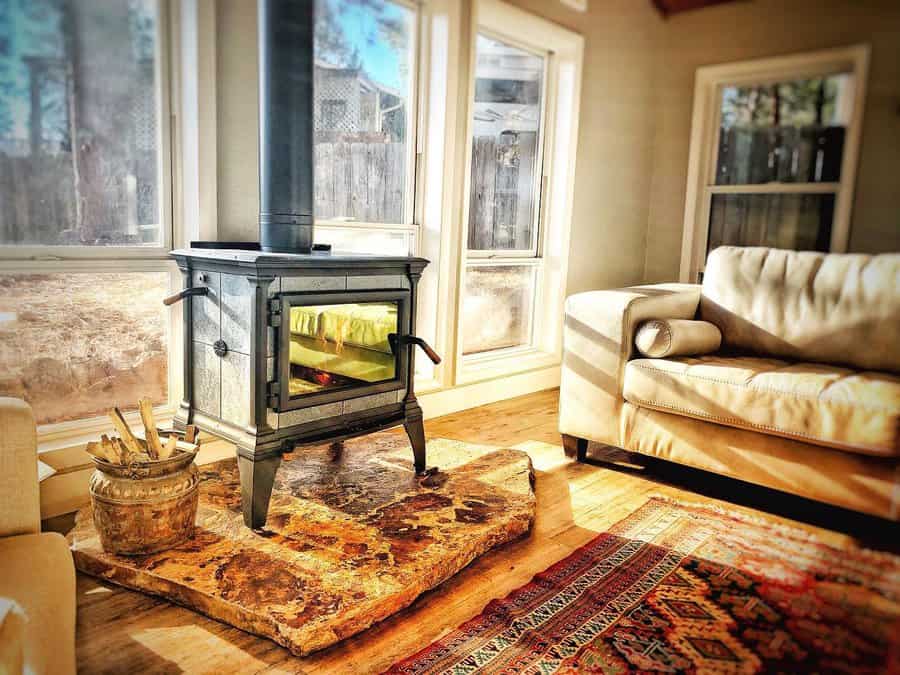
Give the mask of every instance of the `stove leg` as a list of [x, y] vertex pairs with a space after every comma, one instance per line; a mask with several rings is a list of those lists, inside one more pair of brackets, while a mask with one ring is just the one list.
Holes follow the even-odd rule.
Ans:
[[246, 526], [252, 529], [261, 529], [265, 524], [276, 472], [281, 462], [281, 454], [277, 453], [261, 458], [247, 457], [238, 449], [238, 465], [240, 476], [243, 518]]
[[426, 472], [426, 444], [422, 412], [418, 405], [408, 407], [404, 424], [405, 430], [408, 436], [413, 450], [415, 470], [417, 474], [422, 474]]

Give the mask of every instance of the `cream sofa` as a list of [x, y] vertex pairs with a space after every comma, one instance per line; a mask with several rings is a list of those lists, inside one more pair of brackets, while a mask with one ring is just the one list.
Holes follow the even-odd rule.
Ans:
[[[900, 253], [875, 256], [788, 251], [763, 248], [720, 247], [709, 255], [702, 285], [664, 284], [582, 293], [567, 298], [559, 422], [566, 454], [584, 459], [589, 440], [626, 449], [894, 520], [900, 517]], [[714, 322], [722, 332], [722, 348], [712, 355], [653, 359], [637, 357], [633, 345], [636, 328], [647, 319], [696, 319]]]
[[41, 533], [35, 423], [30, 406], [18, 399], [0, 398], [0, 672], [63, 675], [75, 672], [75, 569], [65, 537], [57, 533]]

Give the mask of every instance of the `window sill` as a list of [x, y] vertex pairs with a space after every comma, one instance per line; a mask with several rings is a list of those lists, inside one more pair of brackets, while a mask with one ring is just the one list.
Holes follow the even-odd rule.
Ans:
[[469, 384], [561, 365], [561, 354], [553, 352], [549, 352], [532, 347], [501, 350], [495, 353], [488, 353], [460, 358], [457, 377], [457, 384]]

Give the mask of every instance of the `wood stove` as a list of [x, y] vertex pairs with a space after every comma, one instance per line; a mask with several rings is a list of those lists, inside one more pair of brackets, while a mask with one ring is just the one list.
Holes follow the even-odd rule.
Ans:
[[172, 252], [184, 276], [185, 290], [166, 301], [184, 300], [184, 396], [174, 422], [179, 428], [191, 424], [236, 444], [241, 480], [243, 516], [248, 527], [260, 528], [265, 522], [272, 486], [282, 453], [302, 444], [339, 440], [403, 423], [412, 445], [416, 472], [426, 470], [426, 452], [421, 410], [414, 395], [415, 345], [421, 346], [436, 364], [441, 359], [414, 334], [417, 283], [427, 262], [422, 258], [268, 253], [257, 250], [199, 247]]
[[184, 290], [165, 302], [184, 301], [184, 397], [174, 421], [178, 427], [194, 424], [237, 445], [244, 522], [254, 529], [265, 523], [274, 477], [283, 452], [299, 444], [334, 441], [403, 423], [412, 445], [416, 472], [426, 471], [426, 452], [421, 410], [413, 391], [414, 345], [420, 346], [436, 364], [441, 359], [415, 334], [416, 286], [428, 261], [416, 257], [337, 256], [313, 245], [313, 50], [314, 0], [259, 0], [259, 160], [260, 186], [259, 243], [194, 242], [190, 248], [172, 252], [184, 276]]

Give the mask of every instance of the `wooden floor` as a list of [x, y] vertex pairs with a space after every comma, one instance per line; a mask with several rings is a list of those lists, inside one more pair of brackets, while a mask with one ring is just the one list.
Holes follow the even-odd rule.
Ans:
[[[156, 598], [104, 584], [80, 574], [78, 580], [77, 652], [79, 673], [377, 673], [480, 612], [489, 599], [505, 595], [636, 509], [652, 494], [668, 495], [685, 501], [711, 503], [751, 512], [749, 508], [714, 499], [710, 493], [766, 507], [777, 502], [777, 511], [854, 531], [864, 530], [883, 540], [885, 531], [868, 521], [859, 526], [852, 515], [798, 500], [782, 500], [769, 491], [749, 489], [738, 482], [678, 469], [672, 465], [630, 468], [598, 463], [578, 464], [564, 458], [557, 430], [557, 391], [548, 391], [451, 415], [426, 423], [429, 434], [477, 443], [524, 449], [532, 456], [536, 471], [537, 519], [530, 537], [483, 556], [448, 582], [418, 599], [410, 608], [355, 637], [308, 658], [298, 659], [277, 645]], [[794, 523], [837, 545], [848, 535], [802, 523]], [[683, 489], [684, 485], [705, 491], [705, 495]]]

